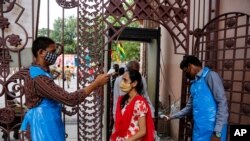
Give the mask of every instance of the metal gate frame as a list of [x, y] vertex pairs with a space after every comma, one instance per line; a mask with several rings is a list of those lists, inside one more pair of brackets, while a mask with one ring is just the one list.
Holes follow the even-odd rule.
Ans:
[[[189, 0], [178, 0], [174, 1], [170, 0], [135, 0], [130, 3], [126, 0], [111, 0], [107, 1], [99, 0], [56, 0], [63, 10], [73, 8], [77, 8], [77, 55], [79, 62], [78, 73], [83, 73], [84, 76], [90, 77], [94, 77], [99, 73], [103, 71], [104, 63], [105, 47], [111, 42], [131, 23], [137, 20], [143, 20], [147, 25], [149, 20], [156, 22], [164, 26], [168, 31], [172, 37], [175, 49], [175, 53], [182, 53], [188, 52], [189, 48], [189, 27]], [[8, 0], [2, 0], [0, 3], [1, 12], [0, 19], [0, 25], [2, 34], [0, 42], [1, 52], [0, 57], [2, 62], [0, 68], [2, 77], [0, 80], [1, 87], [5, 85], [10, 75], [9, 62], [13, 57], [8, 53], [12, 49], [8, 47], [22, 47], [18, 50], [12, 50], [17, 58], [17, 60], [12, 60], [19, 62], [19, 69], [22, 68], [22, 63], [20, 60], [22, 57], [23, 48], [27, 48], [29, 46], [24, 38], [15, 34], [8, 36], [5, 35], [6, 30], [10, 31], [12, 23], [8, 22], [10, 17], [6, 17], [7, 13], [18, 7], [21, 8], [23, 12], [29, 10], [24, 8], [19, 4], [24, 1]], [[88, 99], [81, 104], [69, 110], [64, 109], [64, 112], [69, 115], [77, 114], [78, 122], [78, 140], [102, 140], [102, 131], [103, 99], [103, 90], [101, 91], [95, 91], [92, 97], [95, 100], [88, 100]], [[20, 100], [23, 105], [24, 92], [19, 89], [9, 88], [8, 90], [4, 88], [0, 91], [6, 102], [6, 96], [8, 95]], [[1, 117], [0, 121], [2, 124], [4, 120], [9, 119], [9, 122], [13, 121], [13, 114], [7, 110], [7, 104], [5, 108], [0, 109]], [[84, 71], [89, 68], [88, 64], [84, 60], [87, 55], [91, 57], [92, 61], [98, 65], [92, 66], [96, 71], [94, 74], [90, 75]], [[37, 34], [37, 24], [33, 24], [31, 29], [33, 33], [28, 37], [29, 43], [34, 40]], [[78, 76], [77, 80], [78, 88], [80, 88], [91, 82]], [[8, 125], [7, 128], [0, 126], [8, 135], [13, 127]], [[109, 28], [113, 30], [114, 34], [110, 37], [108, 33]], [[30, 13], [34, 13], [34, 0], [32, 4]], [[86, 112], [87, 108], [95, 111], [90, 114]], [[11, 91], [19, 95], [15, 96], [8, 93], [10, 91]], [[85, 106], [89, 103], [94, 103], [93, 107]], [[28, 29], [19, 23], [13, 23], [22, 26], [24, 30]], [[85, 119], [86, 116], [94, 117], [89, 120]], [[23, 77], [17, 74], [16, 80]], [[113, 17], [114, 21], [109, 21], [109, 17]], [[118, 25], [122, 28], [117, 29], [113, 28]], [[125, 23], [120, 22], [122, 18], [125, 19]], [[18, 19], [24, 15], [20, 14]], [[38, 0], [38, 5], [40, 4], [40, 0]], [[48, 16], [50, 11], [48, 7]], [[49, 26], [48, 28], [48, 37], [49, 35]], [[95, 124], [86, 124], [90, 122]], [[92, 41], [91, 45], [88, 41]], [[34, 18], [32, 21], [36, 21]]]

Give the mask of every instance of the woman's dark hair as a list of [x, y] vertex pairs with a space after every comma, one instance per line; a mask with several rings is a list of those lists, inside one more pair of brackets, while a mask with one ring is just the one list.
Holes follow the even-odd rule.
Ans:
[[37, 53], [40, 49], [45, 50], [50, 46], [48, 45], [55, 44], [55, 42], [51, 39], [47, 37], [39, 37], [35, 39], [32, 45], [32, 52], [35, 58], [36, 56], [37, 58]]
[[[143, 89], [142, 78], [140, 72], [136, 70], [130, 69], [128, 70], [127, 71], [129, 75], [129, 79], [130, 77], [131, 83], [132, 83], [136, 81], [137, 81], [137, 84], [135, 88], [139, 95], [140, 93], [140, 96]], [[128, 100], [129, 96], [127, 93], [122, 99], [121, 102], [121, 108], [123, 108], [125, 106], [125, 102]]]
[[192, 64], [196, 66], [202, 66], [202, 64], [200, 60], [196, 57], [193, 55], [187, 55], [186, 57], [185, 55], [181, 63], [180, 62], [180, 67], [183, 71], [183, 69], [188, 67], [189, 64]]

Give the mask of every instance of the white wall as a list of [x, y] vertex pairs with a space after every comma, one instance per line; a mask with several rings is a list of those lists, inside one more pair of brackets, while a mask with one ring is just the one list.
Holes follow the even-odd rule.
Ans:
[[[9, 26], [9, 27], [4, 30], [4, 36], [5, 38], [10, 35], [15, 34], [13, 35], [18, 35], [21, 40], [20, 45], [16, 46], [11, 46], [9, 42], [6, 42], [6, 47], [7, 47], [15, 51], [10, 51], [11, 59], [13, 60], [10, 64], [11, 67], [27, 66], [31, 64], [32, 60], [32, 55], [31, 48], [33, 40], [35, 37], [37, 21], [38, 7], [39, 2], [38, 0], [34, 1], [30, 0], [18, 0], [20, 1], [16, 1], [16, 3], [11, 11], [4, 13], [4, 17], [8, 18]], [[18, 52], [16, 51], [20, 51], [21, 58], [20, 60], [21, 64], [19, 64]], [[33, 10], [32, 8], [32, 2], [34, 5]], [[2, 30], [0, 30], [0, 34], [2, 34]]]
[[[170, 103], [171, 105], [180, 100], [181, 92], [181, 76], [182, 72], [179, 68], [179, 64], [181, 61], [183, 56], [174, 53], [174, 46], [173, 41], [167, 30], [163, 27], [161, 29], [162, 33], [161, 34], [161, 56], [160, 58], [162, 67], [160, 73], [160, 101], [163, 103], [164, 107], [168, 108], [169, 104], [169, 96], [170, 98]], [[179, 120], [172, 120], [170, 124], [170, 130], [169, 132], [171, 137], [172, 137], [176, 140], [178, 140]], [[176, 105], [179, 106], [179, 104]]]
[[231, 12], [239, 12], [243, 13], [250, 14], [250, 0], [221, 0], [220, 3], [220, 14]]
[[155, 106], [155, 98], [156, 92], [155, 94], [156, 84], [156, 76], [157, 66], [158, 68], [156, 61], [157, 63], [157, 56], [156, 58], [157, 52], [157, 42], [156, 40], [152, 40], [152, 42], [147, 44], [147, 50], [148, 48], [147, 54], [148, 58], [147, 56], [147, 64], [148, 62], [147, 69], [147, 79], [148, 93], [151, 101], [154, 106]]

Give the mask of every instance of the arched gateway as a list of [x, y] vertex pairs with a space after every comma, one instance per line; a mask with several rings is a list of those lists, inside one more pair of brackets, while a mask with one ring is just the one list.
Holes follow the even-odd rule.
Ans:
[[[191, 22], [190, 17], [195, 17], [195, 15], [190, 15], [191, 8], [195, 7], [196, 3], [189, 0], [56, 0], [55, 2], [61, 7], [62, 23], [64, 23], [64, 14], [69, 9], [75, 9], [77, 20], [77, 53], [78, 67], [77, 71], [79, 75], [77, 79], [77, 89], [84, 86], [93, 80], [85, 79], [94, 77], [99, 73], [103, 71], [105, 58], [108, 54], [108, 44], [118, 38], [130, 23], [136, 21], [140, 21], [144, 29], [157, 29], [161, 24], [169, 33], [174, 43], [175, 53], [186, 54], [195, 53], [205, 62], [209, 61], [216, 62], [212, 56], [216, 56], [221, 60], [219, 64], [215, 64], [217, 69], [223, 76], [228, 78], [225, 82], [225, 87], [236, 86], [243, 89], [232, 90], [228, 91], [229, 101], [231, 107], [237, 107], [240, 109], [231, 108], [230, 122], [243, 123], [248, 116], [240, 113], [249, 113], [249, 103], [244, 99], [248, 99], [249, 87], [248, 73], [249, 68], [249, 49], [243, 47], [235, 48], [237, 40], [245, 40], [245, 46], [249, 46], [249, 41], [248, 32], [243, 35], [246, 39], [234, 36], [227, 37], [221, 34], [217, 28], [216, 33], [211, 33], [210, 26], [206, 26], [206, 29], [198, 29], [191, 32]], [[9, 132], [18, 128], [23, 117], [24, 111], [20, 111], [19, 115], [15, 115], [9, 107], [7, 100], [7, 96], [15, 98], [23, 105], [25, 92], [23, 86], [23, 75], [22, 71], [13, 75], [12, 74], [21, 68], [27, 66], [32, 57], [29, 53], [32, 42], [37, 37], [39, 16], [44, 13], [47, 15], [47, 35], [50, 36], [50, 15], [60, 11], [54, 11], [50, 4], [51, 0], [47, 0], [47, 9], [42, 9], [42, 13], [39, 10], [43, 1], [37, 0], [0, 0], [0, 25], [1, 29], [0, 44], [0, 97], [3, 102], [0, 106], [0, 127], [7, 137], [11, 137]], [[64, 115], [76, 115], [78, 125], [77, 132], [78, 140], [102, 140], [104, 135], [102, 134], [104, 106], [103, 89], [96, 91], [94, 95], [88, 98], [81, 104], [76, 107], [64, 107]], [[240, 25], [236, 24], [239, 17], [245, 17], [238, 14], [236, 17], [229, 14], [225, 18], [219, 17], [226, 21], [228, 32], [232, 32], [231, 29], [240, 29]], [[96, 70], [92, 75], [85, 71], [90, 68], [86, 60], [86, 55], [96, 64], [91, 67]], [[185, 128], [180, 128], [180, 136], [184, 137], [189, 136], [188, 127], [186, 124], [179, 124], [185, 126]], [[190, 34], [200, 38], [196, 43], [195, 50], [188, 48], [193, 44]], [[217, 39], [222, 36], [224, 44], [221, 48], [214, 48], [212, 43], [221, 44]], [[64, 45], [64, 26], [62, 25], [61, 45]], [[209, 5], [210, 10], [217, 13], [216, 9], [211, 1]], [[248, 52], [241, 58], [237, 58], [237, 52]], [[240, 80], [236, 80], [236, 73], [241, 75], [245, 79]], [[233, 58], [227, 58], [228, 50], [233, 56]], [[241, 72], [238, 71], [239, 64], [242, 64]], [[233, 101], [231, 97], [237, 97], [238, 101]], [[246, 15], [246, 20], [248, 24], [250, 19]], [[210, 25], [220, 25], [217, 22]], [[185, 104], [184, 97], [181, 104]], [[158, 23], [153, 25], [151, 21]], [[202, 50], [206, 45], [206, 51]], [[224, 58], [219, 58], [221, 54]], [[233, 32], [234, 35], [239, 32]], [[239, 96], [235, 93], [241, 93]], [[109, 20], [111, 16], [113, 20]], [[219, 53], [215, 55], [214, 52]], [[13, 67], [17, 68], [16, 71]], [[209, 32], [210, 36], [207, 36]]]

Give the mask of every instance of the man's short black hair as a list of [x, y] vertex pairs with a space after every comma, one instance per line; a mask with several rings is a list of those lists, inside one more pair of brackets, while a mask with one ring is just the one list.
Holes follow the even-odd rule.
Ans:
[[54, 44], [56, 43], [51, 39], [47, 37], [37, 37], [34, 41], [32, 45], [32, 52], [35, 58], [36, 56], [37, 58], [37, 52], [41, 49], [46, 50], [47, 47], [48, 49], [49, 45]]
[[189, 64], [192, 64], [196, 66], [202, 66], [202, 64], [200, 60], [196, 57], [193, 55], [187, 55], [186, 57], [185, 55], [181, 63], [180, 64], [180, 68], [182, 69], [187, 68]]
[[123, 67], [119, 68], [119, 72], [118, 70], [119, 75], [123, 75], [125, 71], [125, 69], [126, 68]]

